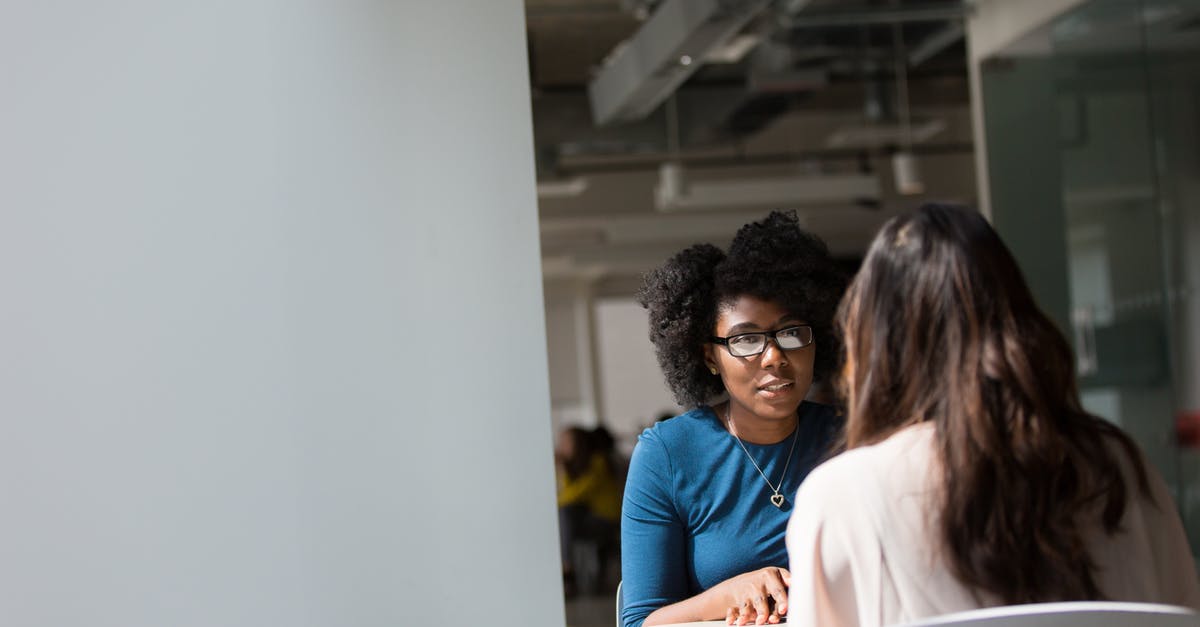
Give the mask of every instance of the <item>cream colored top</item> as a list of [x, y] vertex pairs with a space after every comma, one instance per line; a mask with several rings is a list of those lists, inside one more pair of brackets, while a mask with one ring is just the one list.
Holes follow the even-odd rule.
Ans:
[[[986, 598], [978, 601], [950, 572], [938, 555], [939, 541], [931, 524], [936, 481], [934, 425], [926, 423], [906, 428], [881, 443], [849, 450], [815, 469], [799, 489], [786, 535], [791, 575], [788, 626], [887, 625], [998, 604]], [[1200, 588], [1193, 559], [1176, 508], [1159, 474], [1148, 468], [1148, 477], [1155, 504], [1139, 496], [1128, 504], [1120, 533], [1109, 537], [1097, 528], [1089, 547], [1099, 569], [1099, 584], [1109, 600], [1165, 603], [1200, 609]]]

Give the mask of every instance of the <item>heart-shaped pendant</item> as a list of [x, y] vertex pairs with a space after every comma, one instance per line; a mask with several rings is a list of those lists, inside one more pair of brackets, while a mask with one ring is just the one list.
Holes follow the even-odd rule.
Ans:
[[772, 504], [781, 509], [784, 502], [784, 496], [779, 493], [775, 493], [770, 498]]

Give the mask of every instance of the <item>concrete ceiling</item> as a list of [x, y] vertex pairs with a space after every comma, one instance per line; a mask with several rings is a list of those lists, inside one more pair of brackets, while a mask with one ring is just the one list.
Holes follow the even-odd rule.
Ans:
[[527, 32], [532, 80], [537, 89], [582, 88], [590, 78], [593, 70], [619, 43], [633, 34], [640, 24], [632, 15], [622, 10], [618, 0], [526, 0]]
[[[882, 222], [929, 199], [974, 203], [975, 185], [964, 46], [958, 41], [908, 71], [913, 124], [935, 121], [941, 130], [913, 147], [923, 174], [925, 194], [901, 197], [894, 190], [890, 153], [896, 145], [886, 140], [847, 147], [830, 144], [837, 131], [895, 128], [890, 25], [812, 29], [770, 37], [792, 49], [792, 67], [817, 68], [830, 79], [816, 89], [754, 100], [747, 98], [748, 63], [704, 67], [676, 92], [676, 146], [671, 146], [668, 118], [663, 107], [642, 121], [597, 129], [592, 123], [585, 90], [599, 63], [642, 25], [618, 0], [526, 0], [535, 134], [540, 183], [558, 183], [578, 193], [539, 196], [543, 266], [546, 280], [589, 281], [611, 296], [635, 290], [640, 275], [683, 247], [702, 240], [724, 246], [740, 224], [762, 217], [773, 208], [795, 209], [808, 229], [826, 239], [835, 255], [848, 259], [858, 258]], [[848, 202], [811, 206], [731, 206], [710, 210], [660, 212], [653, 201], [660, 163], [671, 160], [682, 162], [692, 180], [748, 180], [785, 176], [815, 176], [867, 172], [877, 175], [884, 191], [877, 206], [867, 208]], [[830, 7], [860, 9], [864, 13], [894, 10], [886, 3], [812, 0], [795, 17], [828, 14]], [[903, 34], [917, 43], [936, 33], [943, 23], [905, 24]], [[882, 117], [871, 118], [867, 105], [871, 93], [881, 93], [886, 105]], [[750, 109], [751, 116], [729, 125], [728, 109]], [[869, 72], [862, 71], [864, 57], [876, 59]], [[759, 20], [752, 28], [762, 31], [771, 25]], [[755, 105], [766, 113], [755, 119]]]

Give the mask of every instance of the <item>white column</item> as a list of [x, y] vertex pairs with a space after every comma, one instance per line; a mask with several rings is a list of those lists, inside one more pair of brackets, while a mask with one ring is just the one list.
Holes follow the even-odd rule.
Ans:
[[575, 317], [576, 341], [576, 356], [581, 396], [582, 426], [593, 427], [599, 424], [603, 418], [602, 380], [597, 349], [597, 335], [593, 281], [581, 278], [576, 285], [573, 304]]
[[0, 3], [0, 471], [0, 623], [24, 626], [174, 626], [545, 625], [562, 625], [523, 9], [520, 0], [155, 2], [62, 0]]

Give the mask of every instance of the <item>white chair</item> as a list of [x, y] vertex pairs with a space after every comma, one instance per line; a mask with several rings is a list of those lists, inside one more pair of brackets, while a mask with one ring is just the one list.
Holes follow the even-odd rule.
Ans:
[[622, 589], [622, 581], [619, 581], [617, 587], [615, 597], [615, 601], [616, 627], [622, 627], [622, 612], [623, 608]]
[[1188, 608], [1160, 604], [1113, 602], [1064, 602], [1033, 604], [980, 609], [941, 616], [907, 624], [903, 627], [947, 627], [951, 626], [972, 627], [1143, 627], [1200, 627], [1200, 615]]

